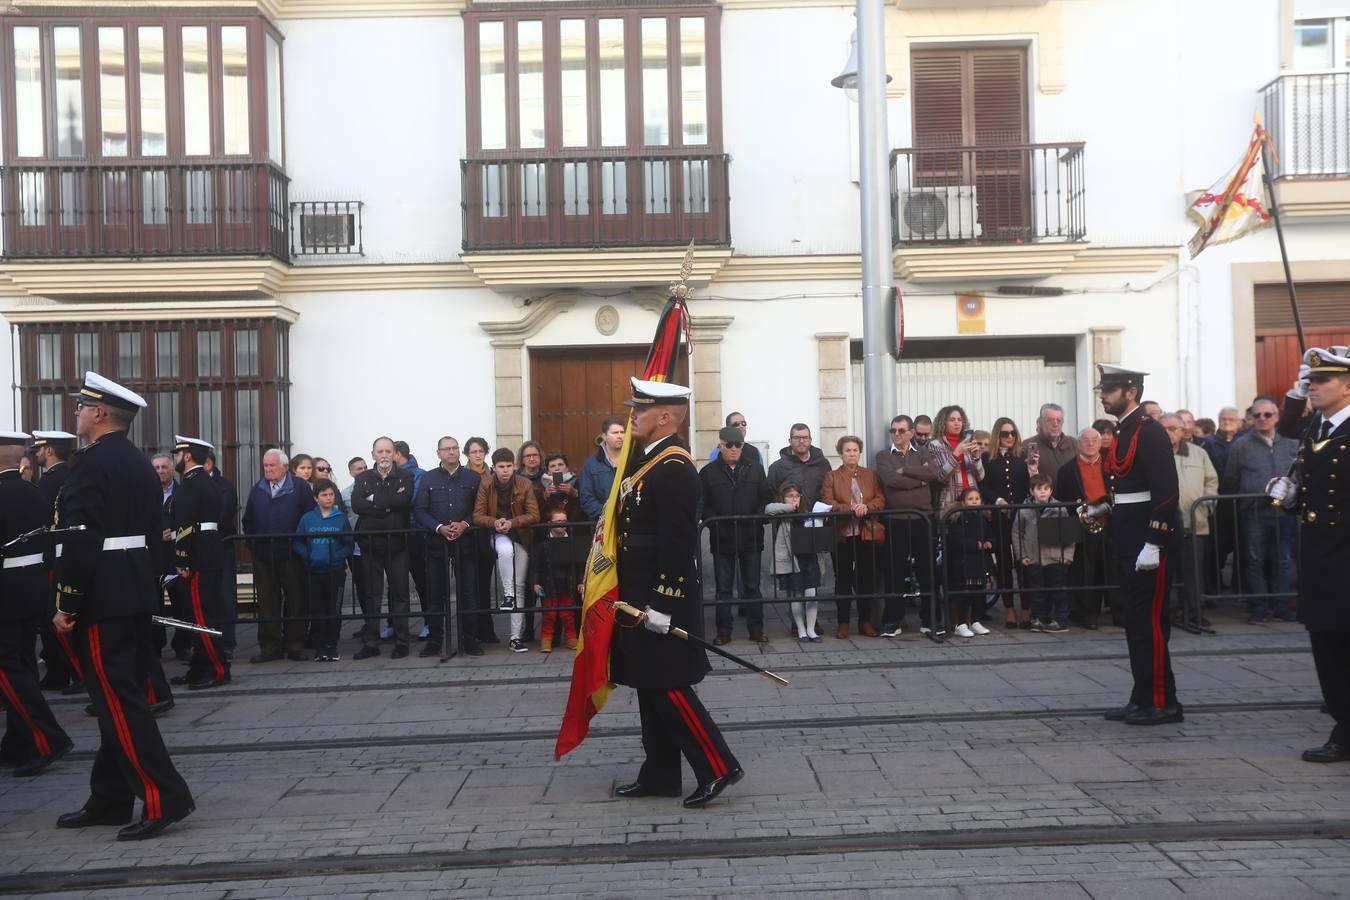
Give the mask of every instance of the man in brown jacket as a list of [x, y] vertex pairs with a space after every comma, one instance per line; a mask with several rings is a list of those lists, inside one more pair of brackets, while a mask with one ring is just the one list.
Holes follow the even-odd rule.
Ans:
[[520, 608], [529, 604], [526, 598], [529, 556], [527, 548], [532, 538], [530, 527], [541, 520], [535, 489], [531, 480], [515, 474], [515, 457], [510, 449], [500, 448], [492, 453], [492, 477], [483, 479], [474, 505], [473, 524], [491, 530], [491, 537], [502, 594], [499, 609], [511, 611], [509, 648], [514, 652], [526, 652], [528, 648], [522, 639], [524, 615]]
[[[905, 595], [918, 594], [930, 588], [929, 536], [925, 516], [933, 510], [931, 485], [938, 478], [926, 448], [914, 444], [914, 421], [904, 414], [893, 418], [890, 427], [891, 445], [875, 454], [874, 468], [885, 497], [887, 510], [912, 510], [921, 515], [899, 514], [886, 517], [889, 582], [887, 586], [888, 594], [883, 610], [881, 637], [895, 637], [902, 633]], [[932, 604], [920, 602], [921, 626], [930, 630], [932, 621]]]

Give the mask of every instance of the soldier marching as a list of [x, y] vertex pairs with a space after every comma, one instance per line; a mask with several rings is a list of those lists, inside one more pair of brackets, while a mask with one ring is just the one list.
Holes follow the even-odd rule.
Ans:
[[668, 635], [672, 626], [702, 637], [703, 629], [699, 568], [698, 506], [702, 485], [689, 450], [680, 441], [676, 432], [688, 413], [689, 387], [633, 378], [633, 397], [625, 404], [634, 409], [631, 436], [635, 446], [623, 478], [617, 515], [619, 599], [646, 614], [641, 622], [618, 628], [611, 649], [611, 680], [637, 689], [645, 760], [634, 782], [615, 787], [616, 797], [677, 796], [681, 793], [681, 752], [694, 772], [697, 788], [682, 801], [685, 807], [703, 806], [743, 777], [744, 772], [692, 687], [711, 670], [704, 649]]

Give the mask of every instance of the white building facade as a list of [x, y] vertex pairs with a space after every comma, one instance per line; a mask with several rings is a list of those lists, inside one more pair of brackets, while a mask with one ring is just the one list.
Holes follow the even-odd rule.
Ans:
[[[744, 412], [752, 440], [775, 453], [795, 421], [811, 424], [822, 447], [862, 427], [856, 106], [829, 82], [845, 62], [853, 4], [834, 0], [735, 0], [662, 4], [439, 0], [223, 0], [105, 3], [14, 0], [2, 21], [3, 241], [0, 298], [12, 384], [0, 416], [23, 429], [71, 427], [67, 393], [87, 367], [136, 387], [152, 401], [135, 437], [149, 450], [178, 432], [198, 433], [224, 448], [226, 470], [250, 481], [266, 445], [324, 455], [340, 469], [381, 433], [407, 440], [427, 465], [442, 433], [513, 447], [528, 437], [569, 452], [574, 469], [627, 388], [688, 244], [694, 242], [692, 439], [705, 457], [726, 412]], [[904, 300], [898, 412], [934, 414], [945, 402], [963, 403], [979, 428], [1008, 413], [1029, 433], [1040, 401], [1061, 402], [1073, 427], [1096, 418], [1092, 365], [1115, 362], [1151, 372], [1147, 393], [1165, 406], [1208, 414], [1289, 381], [1296, 357], [1273, 230], [1188, 258], [1185, 193], [1207, 186], [1239, 158], [1259, 109], [1273, 134], [1287, 239], [1310, 339], [1350, 337], [1350, 0], [1003, 0], [890, 0], [885, 11], [895, 273]]]

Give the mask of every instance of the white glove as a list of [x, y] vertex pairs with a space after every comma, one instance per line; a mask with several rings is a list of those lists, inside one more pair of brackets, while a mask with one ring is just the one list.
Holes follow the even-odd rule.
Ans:
[[1271, 482], [1266, 491], [1268, 497], [1276, 504], [1280, 504], [1293, 495], [1295, 488], [1294, 482], [1289, 477], [1280, 477]]
[[1136, 571], [1149, 571], [1157, 569], [1160, 564], [1160, 546], [1149, 543], [1145, 543], [1137, 558], [1135, 566]]
[[1297, 378], [1292, 388], [1287, 392], [1287, 396], [1298, 399], [1307, 399], [1309, 386], [1310, 382], [1308, 377], [1310, 367], [1305, 363], [1300, 366]]
[[1084, 510], [1085, 515], [1093, 519], [1100, 519], [1108, 515], [1111, 511], [1111, 504], [1104, 502], [1093, 504], [1086, 504]]
[[660, 634], [665, 634], [669, 633], [671, 626], [671, 616], [655, 610], [649, 606], [645, 610], [645, 617], [643, 621], [643, 626], [650, 631]]

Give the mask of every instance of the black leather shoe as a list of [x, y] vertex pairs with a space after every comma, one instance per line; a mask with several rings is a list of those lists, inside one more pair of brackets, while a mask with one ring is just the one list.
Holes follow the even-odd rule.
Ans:
[[85, 683], [81, 680], [72, 682], [60, 691], [63, 696], [69, 696], [86, 693]]
[[1129, 715], [1140, 709], [1139, 704], [1129, 703], [1124, 706], [1107, 710], [1104, 714], [1104, 719], [1110, 721], [1122, 721]]
[[396, 644], [391, 653], [391, 659], [401, 659], [407, 657], [409, 654], [409, 646], [405, 644]]
[[221, 678], [207, 677], [188, 683], [189, 690], [202, 690], [224, 685], [229, 684], [232, 679], [228, 671]]
[[284, 657], [282, 653], [260, 653], [250, 657], [248, 661], [252, 664], [260, 664], [280, 660]]
[[1350, 761], [1350, 746], [1332, 741], [1328, 741], [1324, 746], [1303, 751], [1301, 757], [1303, 761], [1315, 763], [1328, 763]]
[[189, 807], [180, 813], [163, 816], [157, 819], [139, 821], [123, 828], [118, 832], [117, 840], [122, 841], [143, 840], [157, 836], [173, 824], [184, 819], [194, 811], [196, 807]]
[[441, 653], [441, 646], [439, 642], [435, 642], [428, 640], [419, 652], [419, 658], [438, 657]]
[[60, 691], [67, 687], [69, 683], [69, 678], [65, 676], [58, 677], [48, 674], [41, 679], [39, 683], [41, 690], [46, 691]]
[[100, 811], [83, 808], [76, 812], [61, 815], [57, 821], [57, 827], [72, 829], [99, 826], [123, 826], [131, 819], [131, 810], [120, 814], [114, 811]]
[[1160, 708], [1154, 707], [1142, 707], [1126, 715], [1123, 720], [1126, 724], [1135, 725], [1157, 725], [1183, 722], [1184, 718], [1182, 708], [1180, 704], [1176, 706]]
[[465, 655], [477, 657], [484, 655], [484, 651], [480, 644], [466, 642], [464, 648]]
[[169, 679], [170, 684], [176, 686], [181, 686], [189, 684], [190, 680], [189, 675], [183, 674], [185, 675], [178, 675], [174, 676]]
[[96, 717], [97, 715], [96, 707], [91, 703], [86, 706], [84, 710], [85, 714], [90, 717]]
[[353, 655], [353, 660], [362, 660], [374, 657], [380, 655], [380, 651], [378, 647], [372, 646], [364, 646]]
[[175, 701], [171, 698], [150, 705], [150, 710], [153, 717], [157, 718], [169, 712], [175, 705]]
[[724, 776], [699, 787], [690, 795], [683, 800], [683, 807], [690, 808], [704, 805], [718, 796], [722, 791], [741, 780], [744, 776], [744, 771], [738, 767]]
[[307, 661], [309, 658], [308, 654], [302, 650], [294, 650], [287, 652], [286, 657], [288, 660], [300, 662], [301, 661]]
[[640, 782], [634, 782], [629, 784], [616, 786], [613, 792], [615, 797], [624, 798], [659, 797], [678, 797], [681, 791], [678, 785], [672, 789], [659, 789], [645, 785]]
[[67, 754], [73, 746], [73, 742], [68, 742], [62, 747], [45, 756], [36, 757], [27, 763], [14, 769], [13, 775], [20, 778], [36, 776]]

